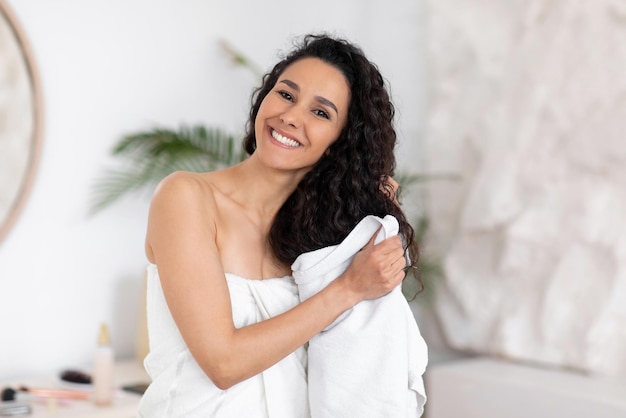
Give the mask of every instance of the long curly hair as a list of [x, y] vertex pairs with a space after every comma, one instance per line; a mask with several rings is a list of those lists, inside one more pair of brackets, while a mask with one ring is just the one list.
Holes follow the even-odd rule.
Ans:
[[401, 209], [395, 202], [396, 193], [390, 179], [394, 173], [396, 163], [394, 153], [396, 134], [393, 123], [395, 111], [383, 78], [376, 65], [370, 62], [359, 47], [343, 39], [334, 38], [325, 34], [315, 35], [306, 35], [299, 46], [281, 60], [263, 77], [261, 86], [254, 92], [243, 147], [250, 156], [256, 150], [255, 120], [263, 99], [272, 89], [285, 69], [298, 60], [305, 58], [317, 58], [341, 71], [348, 83], [351, 95], [347, 122], [339, 137], [311, 170], [304, 177], [277, 213], [269, 233], [269, 242], [278, 261], [290, 265], [302, 253], [340, 243], [365, 215], [376, 215], [382, 217], [388, 214], [395, 216], [400, 226], [400, 232], [412, 265], [418, 262], [418, 249], [414, 237], [414, 231]]

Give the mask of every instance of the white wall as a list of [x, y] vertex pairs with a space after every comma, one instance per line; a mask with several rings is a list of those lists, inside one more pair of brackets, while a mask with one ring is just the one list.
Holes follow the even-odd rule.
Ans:
[[360, 44], [390, 82], [398, 111], [401, 146], [400, 163], [406, 168], [420, 160], [419, 140], [424, 112], [423, 12], [421, 0], [388, 2], [381, 0], [322, 1], [297, 3], [285, 0], [236, 2], [197, 0], [55, 0], [8, 0], [32, 45], [42, 81], [45, 112], [44, 148], [34, 188], [23, 213], [6, 240], [0, 244], [0, 316], [3, 321], [0, 333], [0, 379], [51, 372], [65, 368], [89, 365], [100, 321], [109, 322], [119, 358], [132, 357], [141, 296], [142, 275], [145, 262], [143, 243], [148, 197], [126, 200], [90, 219], [86, 215], [91, 184], [111, 160], [108, 152], [122, 134], [159, 125], [174, 127], [182, 122], [220, 126], [241, 133], [251, 92], [256, 80], [244, 70], [234, 69], [221, 53], [216, 41], [223, 37], [266, 69], [275, 61], [277, 51], [290, 46], [291, 36], [317, 30], [328, 30], [346, 36]]

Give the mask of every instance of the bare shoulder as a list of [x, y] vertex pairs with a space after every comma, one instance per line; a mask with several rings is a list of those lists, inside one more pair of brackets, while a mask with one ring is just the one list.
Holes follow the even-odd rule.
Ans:
[[215, 202], [214, 193], [214, 189], [212, 185], [210, 173], [198, 173], [182, 171], [177, 171], [164, 178], [158, 185], [154, 193], [151, 206], [159, 207], [164, 206], [174, 209], [178, 208], [182, 211], [193, 208], [197, 205], [206, 206], [205, 209], [211, 210]]
[[217, 213], [213, 188], [209, 177], [202, 173], [196, 173], [179, 171], [171, 174], [162, 180], [157, 187], [152, 198], [149, 211], [146, 238], [146, 248], [149, 260], [153, 258], [153, 250], [167, 243], [173, 243], [176, 237], [183, 236], [194, 239], [195, 234], [203, 234], [207, 239], [211, 240], [215, 233], [215, 217]]
[[160, 223], [165, 222], [170, 223], [169, 219], [174, 220], [178, 223], [185, 219], [201, 224], [208, 223], [213, 230], [213, 221], [217, 213], [215, 190], [212, 173], [200, 173], [177, 171], [164, 178], [157, 187], [153, 196], [150, 208], [149, 220], [153, 219]]
[[199, 173], [184, 171], [176, 171], [163, 179], [158, 185], [155, 191], [155, 195], [167, 194], [190, 193], [199, 193], [206, 192], [209, 190], [205, 190], [209, 184], [206, 179], [208, 173]]

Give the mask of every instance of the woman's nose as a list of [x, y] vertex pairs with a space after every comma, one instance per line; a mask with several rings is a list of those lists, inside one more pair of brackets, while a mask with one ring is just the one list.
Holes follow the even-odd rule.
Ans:
[[281, 114], [280, 119], [282, 123], [289, 125], [295, 128], [299, 128], [301, 124], [302, 120], [302, 110], [297, 106], [291, 106]]

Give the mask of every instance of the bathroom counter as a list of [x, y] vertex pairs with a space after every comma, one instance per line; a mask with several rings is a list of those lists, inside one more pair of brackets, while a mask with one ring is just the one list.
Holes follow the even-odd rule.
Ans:
[[[103, 406], [97, 406], [88, 400], [52, 399], [42, 399], [26, 401], [20, 401], [20, 403], [28, 403], [32, 409], [31, 415], [15, 415], [30, 418], [132, 418], [136, 416], [137, 407], [140, 399], [140, 395], [120, 389], [122, 386], [149, 382], [149, 378], [140, 362], [136, 360], [118, 361], [115, 366], [115, 380], [117, 388], [111, 405]], [[80, 389], [82, 385], [65, 383], [55, 376], [50, 377], [32, 378], [0, 383], [1, 388], [25, 386], [32, 388], [61, 389]], [[2, 401], [2, 405], [7, 403]]]

